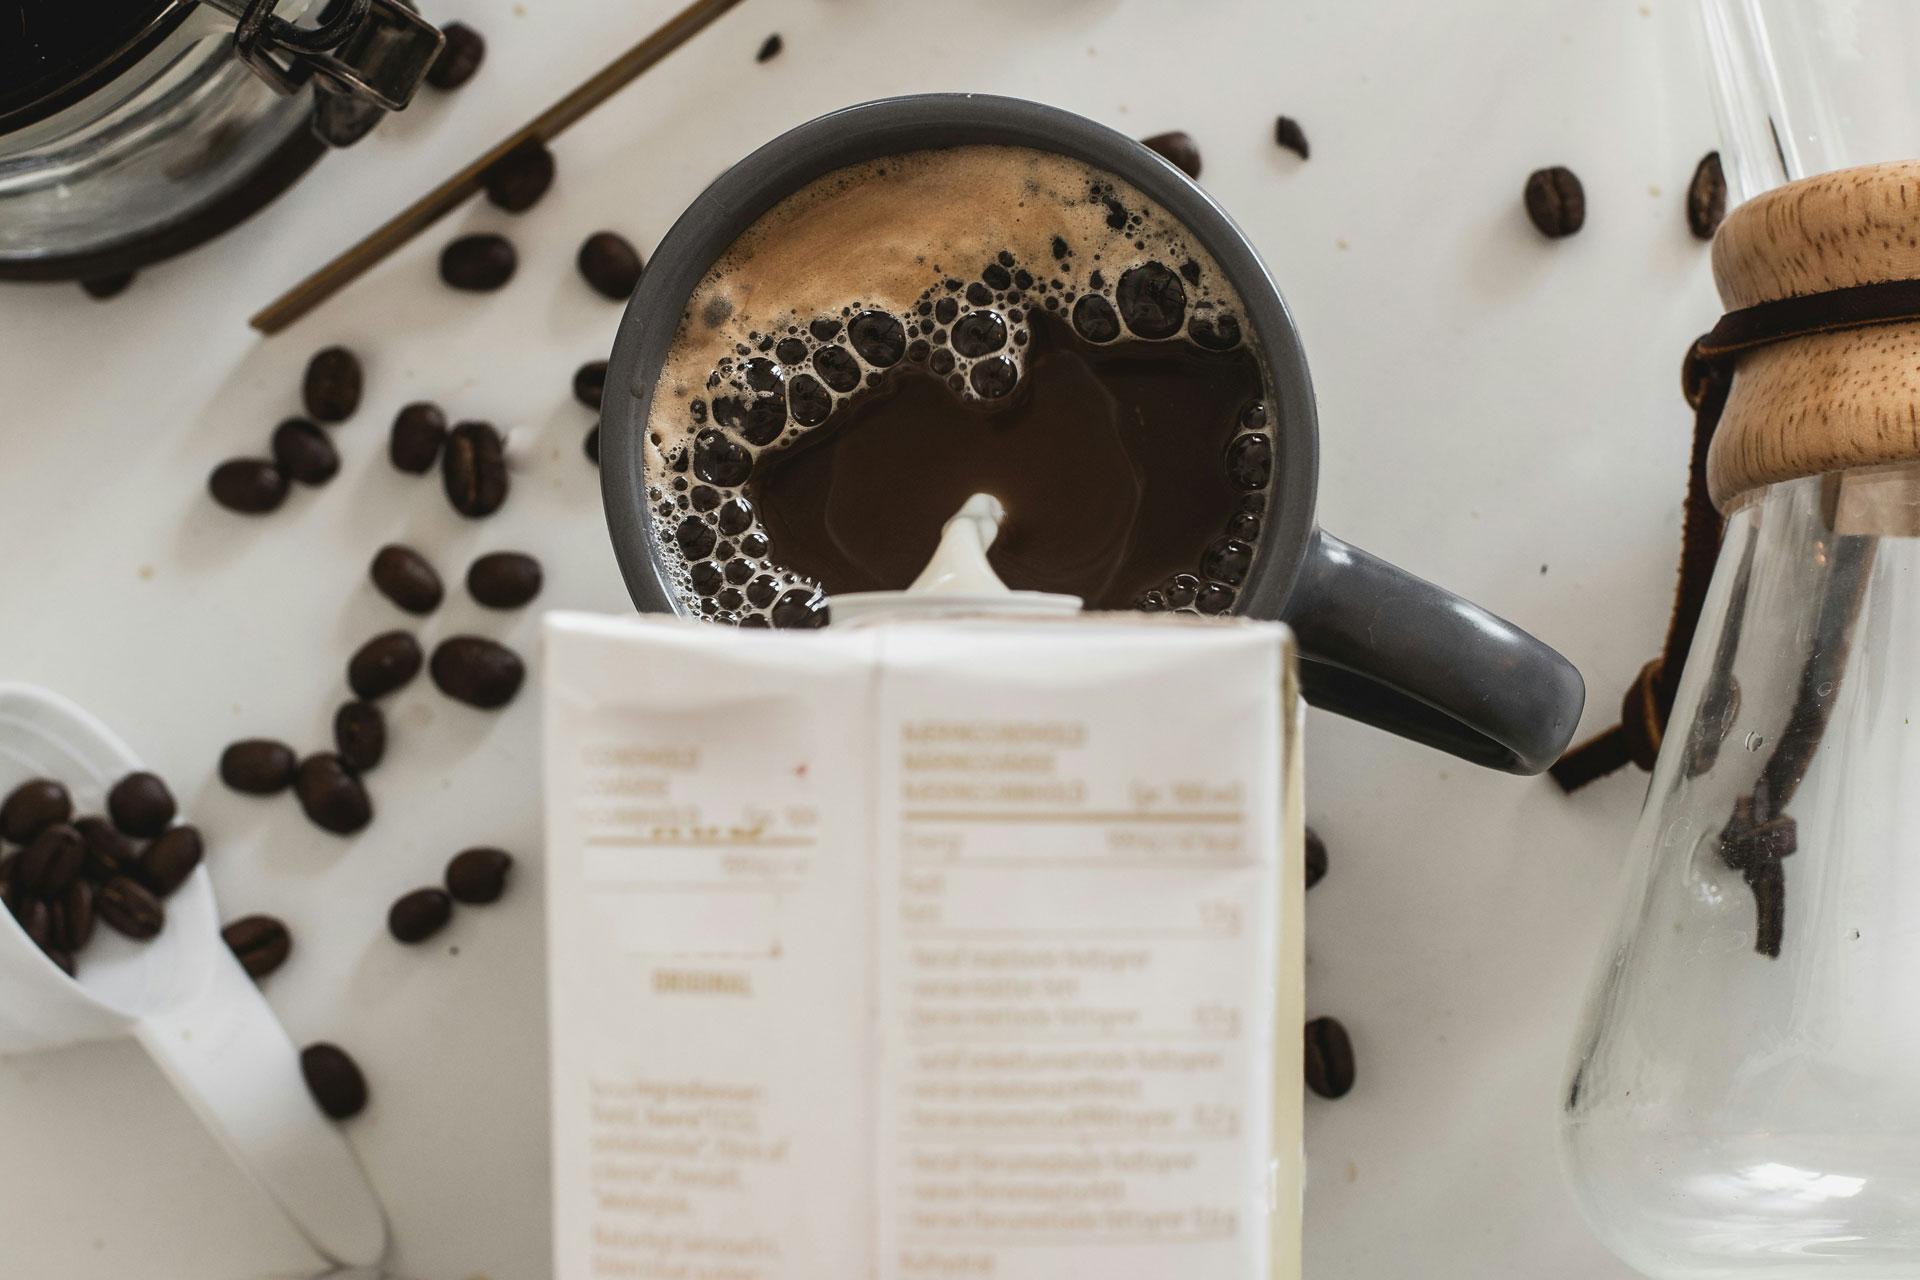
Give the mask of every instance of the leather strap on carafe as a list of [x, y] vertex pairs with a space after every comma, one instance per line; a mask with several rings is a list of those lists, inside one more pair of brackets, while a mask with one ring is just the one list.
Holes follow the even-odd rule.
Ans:
[[1743, 493], [1780, 481], [1852, 468], [1920, 460], [1920, 160], [1833, 172], [1770, 191], [1736, 208], [1716, 234], [1713, 250], [1716, 283], [1729, 312], [1689, 349], [1682, 371], [1683, 390], [1696, 415], [1675, 603], [1661, 655], [1643, 667], [1623, 697], [1622, 723], [1568, 751], [1548, 772], [1565, 790], [1573, 790], [1630, 763], [1652, 770], [1717, 559], [1723, 512]]

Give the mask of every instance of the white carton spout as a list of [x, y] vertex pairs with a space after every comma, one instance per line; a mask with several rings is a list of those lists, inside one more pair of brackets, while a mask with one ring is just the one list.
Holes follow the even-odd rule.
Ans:
[[830, 599], [835, 624], [878, 616], [916, 616], [999, 613], [1060, 615], [1080, 612], [1084, 602], [1076, 596], [1011, 589], [1000, 578], [987, 558], [1007, 513], [1002, 503], [991, 494], [975, 493], [943, 527], [942, 538], [930, 561], [906, 591], [865, 592], [836, 595]]

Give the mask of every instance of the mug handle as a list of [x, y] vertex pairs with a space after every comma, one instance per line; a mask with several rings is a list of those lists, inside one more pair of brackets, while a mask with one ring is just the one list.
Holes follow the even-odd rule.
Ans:
[[389, 1236], [383, 1212], [342, 1133], [319, 1110], [305, 1087], [294, 1045], [251, 978], [221, 944], [217, 946], [205, 989], [182, 1007], [142, 1018], [133, 1032], [177, 1090], [228, 1151], [281, 1208], [312, 1247], [334, 1266], [374, 1265], [384, 1260]]
[[1311, 704], [1488, 767], [1528, 776], [1542, 772], [1562, 754], [1575, 731], [1584, 701], [1584, 680], [1565, 657], [1513, 624], [1321, 530], [1316, 530], [1282, 618], [1295, 632], [1299, 647], [1302, 693]]

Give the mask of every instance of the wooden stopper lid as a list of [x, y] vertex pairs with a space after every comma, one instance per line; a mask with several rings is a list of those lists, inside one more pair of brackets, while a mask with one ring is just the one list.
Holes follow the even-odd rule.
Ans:
[[[1740, 493], [1779, 481], [1864, 466], [1920, 461], [1920, 323], [1898, 323], [1786, 340], [1742, 355], [1710, 452], [1707, 471], [1713, 502], [1724, 511]], [[1920, 161], [1901, 161], [1827, 173], [1766, 192], [1732, 210], [1714, 238], [1712, 257], [1718, 291], [1727, 310], [1863, 284], [1920, 277]]]

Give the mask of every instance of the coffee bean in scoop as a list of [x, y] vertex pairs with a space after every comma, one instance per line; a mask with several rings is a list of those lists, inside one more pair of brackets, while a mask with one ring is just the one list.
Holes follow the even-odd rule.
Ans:
[[1190, 135], [1182, 131], [1171, 131], [1142, 139], [1142, 144], [1163, 157], [1190, 178], [1197, 180], [1201, 172], [1201, 155], [1197, 143]]
[[360, 1068], [345, 1051], [330, 1043], [316, 1043], [302, 1050], [300, 1062], [303, 1077], [310, 1093], [321, 1110], [332, 1119], [345, 1120], [359, 1114], [368, 1103], [368, 1088]]
[[399, 608], [417, 615], [428, 614], [438, 607], [443, 598], [443, 587], [439, 575], [423, 555], [411, 548], [390, 543], [377, 553], [370, 566], [370, 576], [377, 589]]
[[363, 390], [363, 373], [359, 359], [348, 349], [338, 346], [323, 349], [312, 357], [305, 372], [302, 387], [303, 402], [310, 417], [321, 422], [342, 422], [357, 410]]
[[307, 817], [323, 829], [341, 835], [351, 834], [364, 828], [372, 818], [371, 802], [359, 780], [336, 755], [320, 753], [307, 757], [298, 767], [295, 784], [296, 794]]
[[1115, 299], [1120, 316], [1130, 331], [1141, 337], [1155, 339], [1170, 337], [1179, 330], [1184, 321], [1186, 305], [1185, 288], [1178, 274], [1155, 260], [1128, 269], [1121, 274], [1116, 289]]
[[66, 823], [73, 813], [71, 799], [65, 785], [51, 779], [35, 778], [22, 783], [15, 787], [0, 804], [0, 831], [10, 843], [23, 844], [28, 842], [43, 829], [55, 823]]
[[118, 875], [133, 874], [138, 862], [138, 851], [133, 842], [115, 828], [106, 818], [88, 815], [77, 820], [73, 825], [83, 840], [85, 851], [82, 874], [95, 885], [102, 884]]
[[492, 425], [484, 422], [463, 422], [454, 428], [448, 437], [442, 462], [443, 483], [449, 500], [456, 510], [468, 517], [479, 518], [491, 515], [504, 503], [510, 488], [503, 437]]
[[426, 74], [426, 82], [439, 90], [453, 90], [465, 84], [480, 67], [485, 55], [485, 40], [477, 30], [461, 22], [452, 22], [443, 27], [444, 44]]
[[519, 691], [525, 676], [524, 664], [512, 650], [492, 640], [476, 636], [455, 636], [442, 641], [435, 649], [429, 664], [430, 674], [436, 686], [447, 696], [480, 709], [494, 709], [506, 705]]
[[1534, 171], [1529, 177], [1524, 188], [1524, 202], [1529, 217], [1540, 232], [1550, 238], [1562, 238], [1576, 233], [1583, 228], [1586, 210], [1583, 185], [1575, 174], [1565, 167], [1557, 166]]
[[273, 511], [284, 501], [288, 491], [288, 478], [273, 461], [255, 458], [235, 458], [222, 463], [210, 475], [208, 485], [213, 499], [230, 510], [245, 514], [261, 514]]
[[255, 914], [233, 921], [222, 929], [222, 937], [245, 971], [256, 981], [269, 975], [282, 966], [289, 957], [292, 945], [291, 933], [283, 922], [269, 915]]
[[94, 912], [98, 920], [125, 936], [138, 941], [150, 939], [159, 933], [165, 922], [165, 909], [160, 900], [130, 875], [121, 875], [108, 880], [94, 895]]
[[128, 775], [118, 781], [109, 792], [107, 799], [109, 815], [118, 829], [127, 835], [138, 838], [152, 838], [165, 831], [177, 813], [177, 803], [163, 780], [150, 772], [140, 771]]
[[347, 768], [356, 774], [367, 772], [377, 767], [383, 758], [386, 745], [386, 728], [384, 715], [374, 703], [357, 700], [342, 704], [336, 712], [333, 723], [335, 745], [340, 758]]
[[233, 742], [222, 753], [219, 764], [219, 776], [229, 788], [246, 794], [267, 795], [278, 793], [292, 784], [297, 761], [294, 751], [284, 743], [266, 739], [247, 739]]
[[1120, 335], [1120, 319], [1112, 304], [1103, 296], [1096, 294], [1085, 294], [1074, 303], [1070, 321], [1078, 334], [1089, 342], [1104, 343], [1112, 341]]
[[397, 630], [380, 634], [364, 643], [348, 663], [348, 683], [358, 698], [373, 700], [402, 688], [417, 675], [422, 665], [422, 651], [417, 640], [408, 632]]
[[395, 467], [408, 473], [420, 474], [430, 470], [438, 459], [447, 434], [447, 420], [439, 407], [429, 402], [415, 402], [404, 407], [395, 418], [391, 430], [389, 444], [389, 457]]
[[62, 894], [81, 874], [85, 859], [85, 840], [74, 827], [62, 822], [46, 826], [35, 835], [20, 852], [12, 867], [11, 886], [19, 892], [50, 900]]
[[572, 391], [575, 399], [587, 407], [597, 410], [601, 408], [608, 363], [602, 360], [582, 364], [573, 376]]
[[495, 552], [481, 556], [470, 566], [466, 580], [468, 589], [475, 601], [488, 608], [513, 609], [527, 604], [539, 594], [543, 583], [543, 572], [539, 561], [532, 556], [516, 552]]
[[1310, 146], [1307, 138], [1298, 122], [1291, 117], [1281, 116], [1276, 119], [1275, 134], [1275, 142], [1281, 147], [1294, 152], [1304, 161], [1310, 157]]
[[183, 824], [168, 829], [148, 845], [139, 861], [139, 879], [158, 896], [165, 897], [175, 891], [201, 862], [204, 850], [203, 842], [195, 827]]
[[458, 902], [474, 905], [492, 904], [502, 896], [514, 859], [503, 850], [489, 847], [476, 847], [461, 852], [448, 862], [445, 874], [446, 891]]
[[82, 950], [92, 941], [97, 918], [94, 907], [94, 887], [84, 879], [76, 879], [61, 896], [55, 912], [55, 930], [57, 946], [71, 954]]
[[312, 486], [322, 485], [332, 479], [339, 469], [339, 455], [327, 433], [313, 422], [303, 418], [291, 418], [282, 422], [275, 430], [271, 438], [271, 450], [275, 463], [288, 479]]
[[579, 271], [593, 289], [611, 300], [625, 301], [639, 281], [643, 268], [641, 256], [632, 244], [623, 237], [610, 231], [600, 231], [587, 238], [578, 253], [577, 264]]
[[439, 261], [439, 271], [444, 282], [456, 289], [472, 292], [485, 292], [499, 289], [510, 281], [517, 267], [517, 254], [511, 242], [499, 234], [480, 233], [457, 238], [444, 248]]
[[555, 162], [552, 154], [538, 139], [529, 139], [514, 148], [490, 166], [483, 176], [483, 183], [489, 202], [508, 212], [520, 213], [530, 208], [548, 191], [555, 174]]

